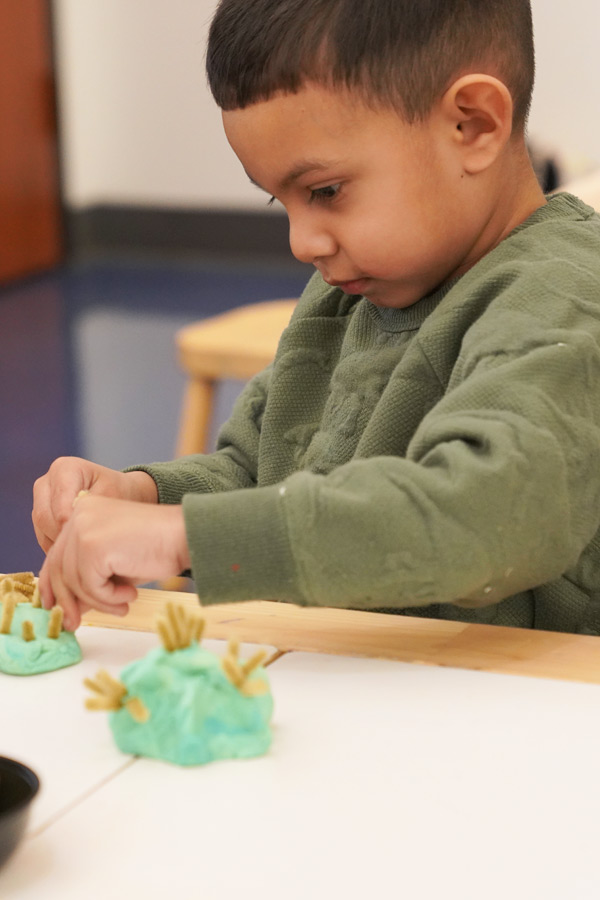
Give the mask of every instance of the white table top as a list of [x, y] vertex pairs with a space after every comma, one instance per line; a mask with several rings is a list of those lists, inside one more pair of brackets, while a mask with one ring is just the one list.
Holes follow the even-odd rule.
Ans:
[[[29, 835], [0, 874], [0, 900], [90, 900], [116, 898], [204, 897], [208, 900], [403, 897], [413, 900], [507, 900], [587, 900], [600, 895], [596, 834], [600, 800], [597, 760], [600, 737], [600, 686], [368, 659], [295, 652], [280, 657], [269, 669], [275, 704], [273, 745], [266, 756], [252, 760], [222, 762], [186, 769], [152, 760], [127, 758], [113, 745], [106, 716], [84, 711], [82, 678], [103, 666], [113, 673], [157, 644], [153, 634], [92, 628], [81, 630], [84, 663], [40, 678], [0, 677], [0, 701], [3, 714], [0, 753], [28, 761], [39, 773], [45, 786], [34, 808]], [[209, 649], [225, 646], [208, 640]]]
[[35, 832], [95, 785], [119, 770], [128, 761], [106, 739], [106, 719], [101, 715], [93, 715], [84, 709], [85, 698], [90, 694], [83, 686], [83, 678], [94, 676], [99, 668], [106, 668], [116, 676], [132, 658], [145, 655], [157, 642], [155, 634], [139, 632], [111, 632], [106, 629], [86, 628], [77, 632], [84, 658], [80, 664], [38, 676], [20, 677], [0, 674], [0, 708], [2, 712], [2, 726], [0, 730], [0, 755], [15, 758], [32, 767], [41, 779], [42, 789], [32, 808], [29, 831]]

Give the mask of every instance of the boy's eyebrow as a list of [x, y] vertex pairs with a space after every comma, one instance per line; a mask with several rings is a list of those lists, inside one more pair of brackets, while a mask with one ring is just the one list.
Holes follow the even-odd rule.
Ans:
[[[335, 160], [325, 161], [314, 159], [301, 160], [294, 165], [282, 179], [278, 186], [279, 190], [286, 189], [297, 180], [308, 172], [325, 170], [336, 165], [339, 161]], [[265, 190], [250, 174], [247, 170], [246, 173], [251, 183], [262, 190]]]

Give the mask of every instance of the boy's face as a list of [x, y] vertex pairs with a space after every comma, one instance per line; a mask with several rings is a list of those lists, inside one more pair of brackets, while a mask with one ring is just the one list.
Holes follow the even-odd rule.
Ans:
[[481, 237], [490, 213], [473, 194], [456, 149], [456, 126], [435, 113], [423, 124], [407, 125], [394, 109], [371, 109], [350, 93], [308, 85], [295, 94], [280, 94], [245, 108], [222, 113], [227, 138], [251, 180], [282, 203], [289, 217], [291, 250], [299, 260], [314, 264], [328, 283], [340, 285], [346, 293], [364, 295], [376, 305], [395, 308], [410, 306], [443, 282], [469, 268], [481, 254]]

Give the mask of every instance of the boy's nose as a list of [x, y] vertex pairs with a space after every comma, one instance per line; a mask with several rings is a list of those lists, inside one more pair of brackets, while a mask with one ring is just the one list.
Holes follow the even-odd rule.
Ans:
[[318, 259], [330, 257], [337, 251], [337, 243], [333, 236], [330, 232], [314, 223], [308, 223], [304, 221], [299, 221], [290, 217], [289, 240], [292, 253], [299, 261], [313, 264]]

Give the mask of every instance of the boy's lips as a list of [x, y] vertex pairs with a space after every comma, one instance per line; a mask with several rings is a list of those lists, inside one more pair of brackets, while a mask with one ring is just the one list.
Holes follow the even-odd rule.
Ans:
[[341, 288], [346, 294], [362, 294], [370, 279], [367, 277], [360, 278], [344, 282], [336, 281], [330, 281], [326, 279], [330, 285]]

